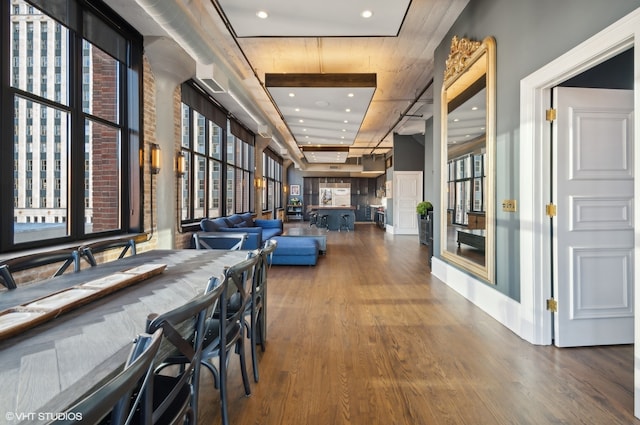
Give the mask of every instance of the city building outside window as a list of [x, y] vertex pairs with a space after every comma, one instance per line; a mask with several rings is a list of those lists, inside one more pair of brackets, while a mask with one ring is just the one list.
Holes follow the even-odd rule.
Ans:
[[[138, 193], [140, 182], [129, 178], [129, 173], [138, 168], [137, 156], [129, 158], [129, 152], [137, 148], [140, 142], [132, 129], [140, 126], [138, 95], [129, 99], [128, 93], [136, 93], [132, 88], [141, 87], [142, 37], [109, 9], [102, 10], [100, 4], [89, 10], [81, 0], [11, 0], [12, 7], [0, 15], [11, 30], [2, 40], [2, 50], [9, 56], [0, 61], [8, 76], [8, 86], [3, 87], [3, 105], [12, 105], [14, 111], [7, 111], [13, 125], [0, 127], [0, 150], [13, 153], [2, 159], [1, 178], [14, 180], [13, 193], [1, 193], [3, 198], [13, 196], [14, 204], [0, 207], [0, 219], [5, 229], [10, 220], [12, 232], [4, 232], [0, 237], [0, 252], [22, 246], [52, 245], [63, 240], [79, 240], [91, 235], [129, 232], [141, 228], [141, 220], [130, 222], [124, 211], [139, 210], [142, 200], [129, 198], [129, 192]], [[14, 160], [14, 170], [7, 169], [8, 160]], [[47, 160], [53, 160], [54, 167], [47, 167]], [[47, 178], [54, 181], [55, 185], [46, 185]], [[80, 68], [73, 62], [74, 58], [79, 58]], [[36, 203], [32, 201], [31, 189], [36, 196]], [[85, 179], [89, 187], [85, 192]], [[33, 147], [34, 139], [39, 146]]]

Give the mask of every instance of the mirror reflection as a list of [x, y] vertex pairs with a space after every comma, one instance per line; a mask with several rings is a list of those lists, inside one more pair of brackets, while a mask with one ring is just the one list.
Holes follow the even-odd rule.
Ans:
[[445, 185], [443, 189], [442, 244], [444, 258], [489, 282], [493, 282], [493, 204], [493, 146], [495, 138], [493, 133], [494, 79], [494, 39], [485, 39], [482, 43], [454, 37], [445, 75], [445, 83], [443, 87], [442, 104], [443, 181]]

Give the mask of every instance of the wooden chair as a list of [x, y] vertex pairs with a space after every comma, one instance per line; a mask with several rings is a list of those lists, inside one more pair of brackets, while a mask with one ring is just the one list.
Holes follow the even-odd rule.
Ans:
[[0, 263], [0, 281], [7, 289], [11, 290], [17, 288], [13, 273], [50, 265], [58, 263], [62, 263], [51, 276], [54, 277], [63, 274], [72, 264], [76, 272], [80, 270], [79, 254], [76, 249], [71, 248], [69, 249], [63, 249], [32, 254], [13, 258]]
[[196, 249], [215, 249], [238, 250], [242, 250], [244, 246], [245, 242], [248, 238], [248, 234], [240, 232], [237, 233], [233, 232], [197, 232], [193, 234]]
[[113, 425], [119, 425], [128, 424], [133, 422], [143, 424], [148, 423], [149, 408], [151, 404], [151, 394], [148, 386], [152, 372], [153, 362], [163, 337], [161, 328], [152, 334], [140, 334], [135, 341], [128, 362], [120, 373], [104, 385], [69, 409], [53, 423], [61, 425], [69, 425], [81, 423], [95, 424], [107, 421]]
[[[225, 296], [217, 309], [207, 322], [202, 360], [202, 364], [213, 374], [215, 383], [220, 392], [222, 425], [228, 425], [227, 392], [226, 382], [227, 378], [228, 356], [232, 347], [239, 356], [241, 372], [246, 396], [251, 394], [250, 383], [247, 375], [244, 345], [244, 314], [251, 298], [250, 287], [258, 257], [254, 255], [226, 269], [222, 281], [216, 277], [210, 280], [207, 290], [213, 290], [218, 286], [226, 287]], [[212, 359], [219, 358], [218, 367], [214, 366]]]
[[259, 381], [258, 358], [256, 348], [259, 344], [263, 353], [265, 351], [266, 331], [266, 320], [267, 280], [268, 262], [267, 257], [272, 254], [277, 246], [277, 241], [273, 239], [268, 239], [262, 248], [255, 254], [258, 258], [255, 268], [252, 284], [250, 303], [245, 310], [245, 318], [244, 322], [251, 342], [252, 366], [255, 383]]
[[81, 246], [78, 250], [81, 256], [85, 258], [89, 264], [93, 267], [97, 266], [96, 254], [105, 252], [114, 249], [121, 249], [118, 259], [122, 258], [130, 251], [131, 255], [136, 255], [136, 245], [135, 240], [129, 237], [124, 237], [122, 238], [112, 239], [95, 242]]
[[[209, 317], [224, 296], [226, 289], [226, 285], [219, 285], [209, 291], [197, 296], [187, 303], [175, 309], [160, 315], [153, 314], [148, 317], [147, 332], [154, 332], [159, 329], [163, 330], [165, 343], [160, 350], [153, 382], [153, 404], [152, 423], [170, 424], [187, 422], [193, 425], [197, 424], [199, 376], [205, 337], [205, 326]], [[176, 364], [180, 368], [167, 368]]]

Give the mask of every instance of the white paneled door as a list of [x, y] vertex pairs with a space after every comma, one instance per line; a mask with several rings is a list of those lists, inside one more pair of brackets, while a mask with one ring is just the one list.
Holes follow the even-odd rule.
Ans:
[[553, 125], [554, 155], [556, 159], [555, 171], [557, 215], [553, 220], [554, 244], [554, 262], [553, 291], [559, 307], [554, 322], [554, 343], [560, 347], [634, 343], [634, 252], [633, 193], [634, 189], [633, 160], [633, 92], [625, 90], [570, 88], [554, 88], [557, 118]]
[[394, 171], [393, 176], [394, 183], [393, 192], [393, 234], [407, 234], [418, 235], [418, 225], [416, 207], [417, 203], [423, 200], [423, 173], [416, 171]]

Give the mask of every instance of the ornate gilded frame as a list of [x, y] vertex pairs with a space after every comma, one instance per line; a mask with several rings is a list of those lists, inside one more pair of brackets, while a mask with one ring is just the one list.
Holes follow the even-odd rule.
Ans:
[[[445, 67], [441, 101], [441, 146], [442, 158], [441, 163], [443, 188], [441, 199], [442, 210], [441, 219], [441, 254], [443, 259], [473, 274], [489, 283], [495, 282], [495, 179], [495, 126], [496, 46], [494, 37], [487, 37], [482, 42], [454, 36], [451, 43], [451, 49]], [[485, 198], [485, 253], [484, 266], [447, 249], [448, 235], [448, 216], [447, 212], [448, 196], [448, 146], [447, 139], [449, 104], [475, 83], [486, 75], [486, 112], [485, 141], [486, 145], [485, 174], [486, 183]]]

